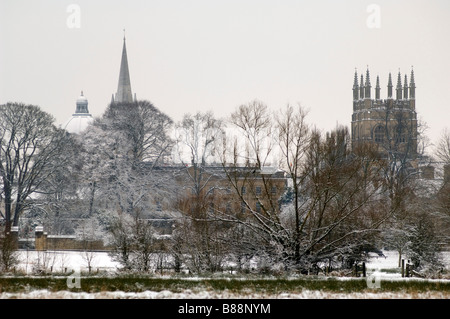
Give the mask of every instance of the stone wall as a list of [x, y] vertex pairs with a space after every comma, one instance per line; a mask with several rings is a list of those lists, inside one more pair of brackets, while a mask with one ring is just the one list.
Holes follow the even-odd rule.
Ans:
[[105, 246], [102, 240], [80, 240], [75, 237], [77, 236], [63, 235], [49, 235], [44, 231], [42, 226], [38, 226], [35, 230], [35, 250], [43, 251], [44, 250], [97, 250], [95, 251], [109, 250], [109, 247]]

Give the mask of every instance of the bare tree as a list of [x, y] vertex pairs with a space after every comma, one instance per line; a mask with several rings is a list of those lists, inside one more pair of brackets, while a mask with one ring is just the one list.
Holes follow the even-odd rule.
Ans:
[[0, 174], [2, 185], [1, 192], [4, 209], [0, 216], [4, 219], [6, 234], [10, 231], [11, 226], [17, 226], [21, 214], [27, 206], [30, 195], [36, 192], [44, 182], [49, 179], [58, 165], [65, 165], [51, 160], [59, 155], [65, 139], [64, 131], [56, 128], [53, 124], [54, 120], [52, 116], [42, 110], [37, 106], [18, 103], [8, 103], [0, 106]]
[[169, 150], [172, 144], [169, 134], [173, 121], [165, 114], [156, 108], [153, 104], [144, 100], [131, 103], [113, 103], [109, 105], [103, 117], [105, 121], [103, 123], [105, 128], [120, 134], [121, 146], [127, 151], [122, 155], [127, 157], [134, 165], [138, 165], [144, 162], [159, 163], [166, 157], [170, 155]]
[[[218, 203], [217, 191], [224, 185], [217, 183], [217, 168], [210, 165], [218, 158], [217, 153], [219, 147], [224, 136], [224, 127], [222, 121], [215, 118], [212, 112], [192, 114], [186, 114], [176, 126], [176, 153], [183, 166], [177, 179], [184, 194], [177, 203], [177, 209], [183, 213], [184, 219], [178, 221], [173, 253], [176, 258], [180, 257], [179, 250], [181, 249], [190, 257], [184, 261], [191, 271], [199, 272], [206, 271], [215, 271], [221, 268], [223, 256], [223, 245], [220, 239], [220, 235], [223, 231], [222, 224], [210, 218], [208, 212], [215, 209]], [[180, 241], [189, 242], [189, 245], [183, 245]]]
[[82, 145], [76, 137], [72, 135], [66, 135], [59, 152], [53, 158], [49, 159], [49, 165], [53, 168], [48, 176], [35, 191], [36, 195], [33, 200], [29, 202], [29, 208], [24, 214], [20, 224], [21, 234], [26, 236], [27, 229], [33, 229], [37, 225], [42, 225], [50, 233], [55, 235], [62, 234], [73, 234], [75, 224], [69, 220], [73, 218], [85, 217], [87, 208], [84, 201], [80, 196], [80, 185], [83, 185], [82, 175], [83, 163], [80, 150]]
[[442, 134], [436, 149], [436, 156], [439, 161], [442, 162], [444, 171], [442, 178], [443, 182], [438, 191], [434, 199], [435, 209], [437, 213], [438, 222], [436, 227], [442, 241], [446, 246], [450, 245], [450, 133], [448, 129], [445, 129]]
[[438, 160], [448, 165], [450, 164], [450, 133], [449, 129], [445, 128], [442, 132], [440, 138], [436, 147], [436, 156]]
[[109, 254], [115, 261], [122, 265], [123, 269], [128, 271], [133, 269], [133, 259], [132, 255], [133, 245], [132, 227], [133, 219], [130, 215], [126, 214], [119, 213], [109, 224], [109, 228], [108, 229], [111, 235], [110, 237], [109, 244], [112, 248]]
[[385, 117], [378, 127], [382, 128], [381, 133], [375, 140], [378, 150], [380, 159], [384, 162], [383, 169], [384, 180], [383, 184], [389, 195], [386, 200], [385, 210], [391, 212], [391, 217], [385, 228], [384, 233], [385, 241], [388, 246], [397, 250], [399, 257], [399, 266], [401, 262], [402, 256], [408, 249], [410, 242], [410, 234], [413, 221], [409, 205], [421, 191], [418, 181], [418, 169], [413, 164], [416, 160], [425, 159], [424, 154], [428, 145], [425, 133], [427, 128], [426, 124], [420, 121], [417, 121], [409, 109], [401, 107], [394, 107], [394, 105], [389, 105]]
[[397, 108], [390, 104], [385, 113], [385, 117], [380, 124], [381, 134], [376, 142], [380, 156], [386, 162], [384, 173], [386, 186], [389, 191], [389, 197], [391, 204], [393, 210], [400, 210], [403, 203], [404, 195], [411, 192], [409, 181], [417, 175], [417, 171], [411, 167], [411, 161], [424, 154], [424, 148], [418, 148], [418, 141], [424, 135], [425, 125], [417, 122], [412, 116], [409, 110], [401, 108]]
[[[267, 260], [281, 263], [286, 267], [309, 271], [321, 263], [331, 261], [344, 263], [363, 258], [364, 252], [373, 248], [374, 237], [380, 230], [380, 225], [387, 219], [389, 211], [377, 215], [377, 206], [382, 200], [381, 163], [374, 149], [367, 146], [356, 147], [354, 152], [350, 151], [348, 130], [340, 128], [324, 136], [317, 131], [309, 131], [305, 121], [306, 112], [301, 108], [296, 109], [288, 107], [275, 118], [261, 102], [252, 102], [237, 109], [231, 116], [231, 121], [239, 130], [240, 142], [246, 143], [248, 147], [232, 146], [232, 162], [224, 160], [224, 169], [237, 199], [241, 204], [241, 211], [215, 211], [216, 218], [239, 225], [249, 231], [241, 233], [245, 236], [251, 233], [253, 242], [258, 248], [253, 251], [255, 255], [271, 257]], [[269, 160], [274, 157], [276, 150], [280, 155], [287, 174], [290, 192], [283, 200], [284, 206], [280, 207], [280, 196], [272, 192], [277, 178], [277, 170], [270, 170], [268, 166]], [[240, 158], [245, 158], [245, 166], [238, 164]], [[240, 239], [242, 243], [248, 243], [248, 237]], [[274, 131], [278, 132], [277, 139], [274, 139]], [[253, 249], [252, 245], [248, 245], [249, 251]], [[276, 124], [271, 120], [277, 118]]]
[[297, 261], [300, 257], [300, 243], [302, 230], [301, 219], [301, 186], [305, 183], [305, 179], [308, 175], [304, 174], [304, 167], [306, 163], [306, 159], [307, 149], [309, 145], [310, 134], [310, 130], [306, 122], [307, 113], [300, 105], [296, 109], [288, 105], [285, 111], [280, 113], [276, 118], [279, 137], [279, 144], [283, 161], [282, 166], [287, 172], [291, 181], [293, 193], [293, 212], [295, 223], [293, 227], [295, 234], [294, 249], [295, 253], [294, 257]]
[[[238, 129], [240, 136], [244, 137], [245, 143], [245, 156], [240, 155], [237, 159], [241, 162], [243, 157], [246, 165], [251, 165], [259, 168], [265, 166], [270, 163], [273, 150], [275, 143], [272, 116], [269, 111], [267, 105], [260, 101], [255, 100], [247, 104], [239, 106], [236, 111], [231, 114], [231, 124]], [[235, 151], [234, 153], [235, 157], [239, 155]]]
[[364, 258], [363, 253], [373, 249], [374, 237], [380, 230], [380, 225], [390, 216], [390, 212], [379, 211], [379, 205], [382, 200], [383, 193], [380, 174], [382, 167], [380, 162], [373, 149], [368, 145], [362, 145], [350, 151], [349, 143], [350, 139], [346, 128], [338, 128], [322, 139], [317, 132], [313, 134], [308, 152], [308, 162], [305, 173], [309, 175], [304, 190], [303, 222], [306, 235], [303, 242], [303, 256], [308, 263], [314, 264], [320, 261], [335, 261], [338, 256], [344, 266], [349, 266], [353, 262]]
[[11, 270], [15, 266], [19, 263], [19, 258], [16, 245], [12, 236], [5, 236], [4, 238], [0, 238], [0, 273], [7, 272]]
[[112, 249], [109, 253], [111, 257], [123, 266], [123, 270], [131, 271], [146, 272], [151, 270], [152, 255], [156, 252], [154, 232], [153, 228], [149, 225], [147, 220], [140, 218], [139, 211], [132, 215], [119, 212], [115, 217], [113, 221], [110, 225], [109, 230], [111, 237], [110, 244]]
[[203, 174], [207, 171], [206, 167], [212, 162], [211, 158], [215, 157], [217, 149], [223, 135], [223, 124], [221, 120], [215, 118], [211, 112], [203, 113], [198, 112], [194, 115], [189, 114], [185, 114], [182, 120], [177, 124], [175, 129], [176, 139], [176, 155], [186, 169], [185, 172], [190, 182], [188, 187], [191, 188], [191, 193], [199, 196], [208, 183], [211, 174]]

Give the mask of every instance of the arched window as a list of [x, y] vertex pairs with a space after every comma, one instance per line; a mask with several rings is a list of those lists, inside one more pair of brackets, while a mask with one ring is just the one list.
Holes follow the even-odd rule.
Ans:
[[384, 126], [380, 125], [378, 125], [374, 128], [373, 133], [373, 137], [374, 141], [378, 143], [382, 143], [384, 141], [385, 135], [385, 130]]

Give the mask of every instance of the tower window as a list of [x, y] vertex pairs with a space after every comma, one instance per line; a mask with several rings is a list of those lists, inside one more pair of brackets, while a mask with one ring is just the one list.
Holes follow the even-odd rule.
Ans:
[[402, 125], [397, 125], [395, 128], [395, 139], [397, 143], [405, 143], [406, 139], [404, 131], [402, 128]]
[[375, 127], [373, 131], [373, 137], [374, 141], [378, 143], [382, 143], [384, 140], [385, 134], [385, 130], [383, 126], [381, 125], [379, 125]]

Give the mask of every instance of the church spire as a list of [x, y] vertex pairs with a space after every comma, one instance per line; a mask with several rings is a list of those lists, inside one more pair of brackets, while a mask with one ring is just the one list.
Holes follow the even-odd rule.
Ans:
[[118, 87], [117, 92], [115, 98], [115, 102], [121, 102], [128, 103], [133, 102], [133, 97], [131, 89], [130, 77], [129, 72], [127, 56], [125, 33], [124, 35], [123, 42], [123, 46], [121, 62], [119, 78]]

